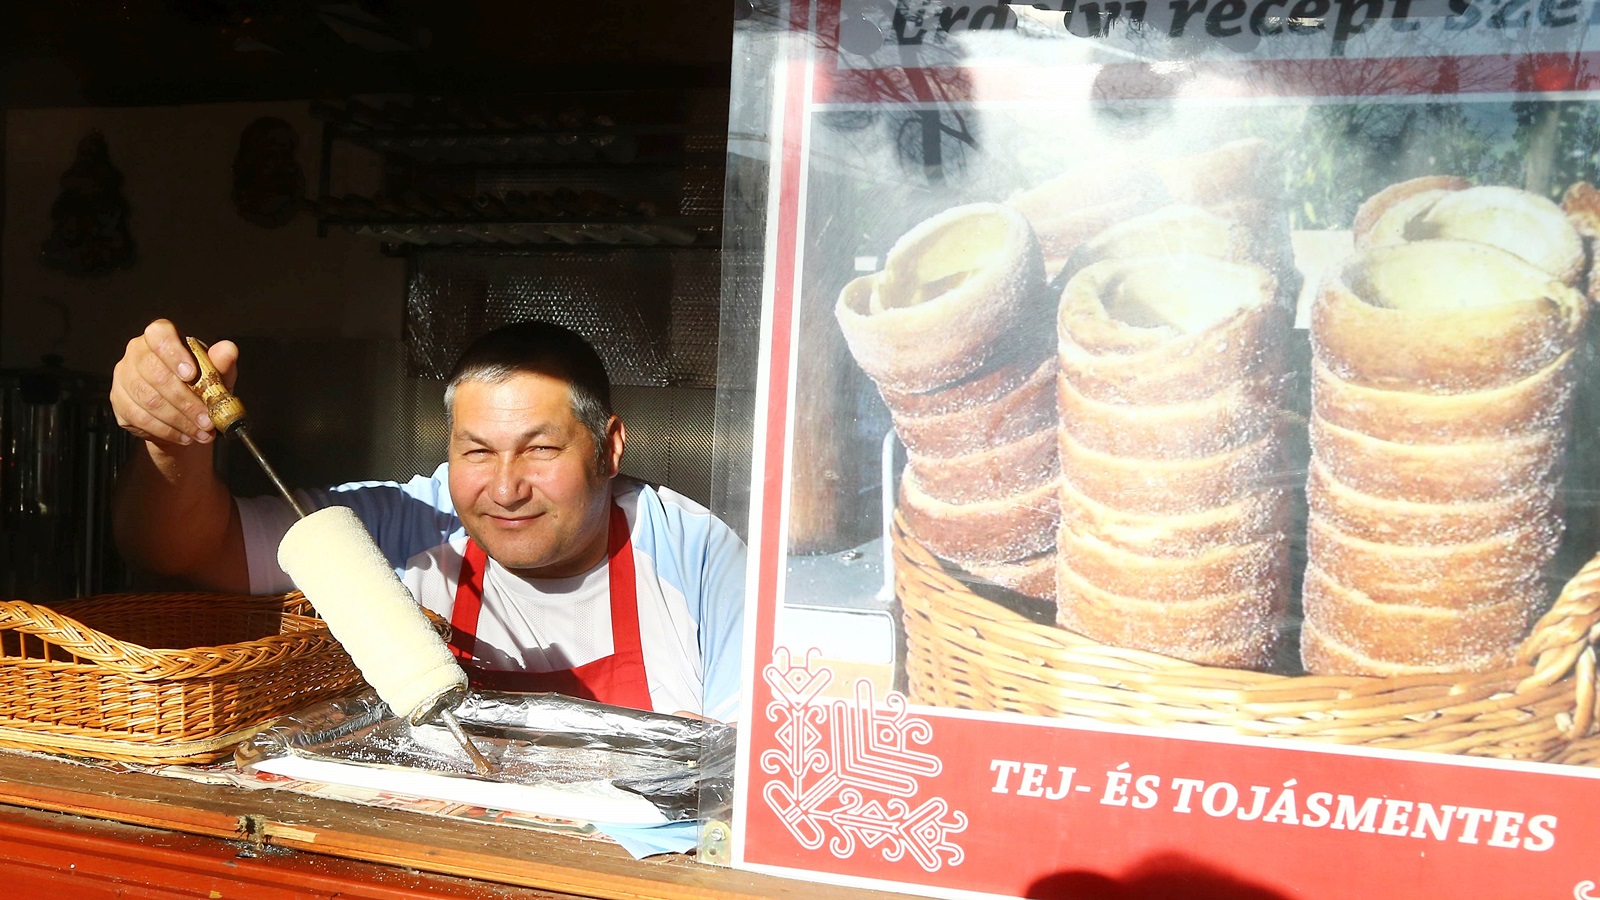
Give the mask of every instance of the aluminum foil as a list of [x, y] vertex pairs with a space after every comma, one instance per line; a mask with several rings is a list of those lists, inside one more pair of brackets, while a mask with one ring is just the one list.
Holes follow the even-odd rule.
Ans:
[[[700, 818], [701, 792], [715, 798], [731, 794], [735, 730], [729, 726], [615, 707], [548, 693], [519, 694], [484, 691], [470, 693], [454, 714], [495, 769], [491, 781], [532, 785], [606, 783], [645, 797], [671, 822]], [[290, 716], [246, 742], [235, 754], [241, 768], [264, 759], [293, 754], [317, 759], [373, 766], [410, 768], [465, 778], [478, 778], [469, 759], [445, 728], [436, 725], [410, 726], [369, 691], [359, 695], [318, 703]]]

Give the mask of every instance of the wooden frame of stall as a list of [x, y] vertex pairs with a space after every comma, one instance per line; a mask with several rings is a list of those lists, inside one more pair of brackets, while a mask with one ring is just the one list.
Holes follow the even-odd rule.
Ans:
[[481, 825], [270, 790], [246, 791], [135, 772], [120, 772], [43, 756], [0, 753], [0, 875], [15, 896], [155, 898], [196, 897], [389, 899], [432, 897], [497, 898], [681, 898], [685, 900], [757, 898], [886, 898], [894, 895], [844, 889], [704, 865], [680, 854], [636, 860], [615, 843], [525, 829]]

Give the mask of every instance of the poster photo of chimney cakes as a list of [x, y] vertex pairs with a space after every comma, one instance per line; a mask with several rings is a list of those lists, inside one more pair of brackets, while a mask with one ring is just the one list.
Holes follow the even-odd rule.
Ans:
[[[1213, 726], [1244, 735], [1600, 766], [1595, 647], [1600, 638], [1600, 424], [1594, 314], [1600, 282], [1593, 264], [1600, 212], [1593, 153], [1561, 149], [1600, 145], [1600, 112], [1462, 104], [1215, 111], [1207, 128], [1069, 152], [1015, 124], [1026, 117], [975, 108], [958, 112], [977, 137], [941, 166], [867, 177], [813, 160], [803, 302], [826, 310], [803, 320], [802, 337], [821, 349], [810, 366], [846, 369], [855, 406], [845, 410], [870, 437], [844, 455], [867, 478], [882, 472], [881, 501], [861, 501], [860, 517], [882, 515], [883, 573], [901, 640], [897, 682], [913, 704], [1155, 727]], [[1442, 154], [1427, 146], [1430, 121], [1478, 134], [1473, 153]], [[822, 128], [813, 155], [845, 154], [864, 139]], [[1552, 164], [1534, 165], [1529, 133], [1542, 127]], [[1396, 148], [1394, 121], [1408, 116], [1414, 145]], [[1460, 149], [1460, 132], [1432, 139]]]

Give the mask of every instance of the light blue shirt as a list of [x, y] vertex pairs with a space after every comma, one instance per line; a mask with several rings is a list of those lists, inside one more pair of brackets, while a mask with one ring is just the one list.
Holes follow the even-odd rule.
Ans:
[[[669, 489], [653, 487], [623, 476], [613, 481], [613, 497], [629, 521], [641, 608], [641, 634], [653, 696], [667, 669], [679, 668], [700, 680], [700, 703], [687, 710], [726, 722], [738, 709], [746, 566], [746, 547], [734, 532], [699, 504]], [[353, 509], [388, 560], [424, 606], [447, 615], [454, 601], [454, 585], [465, 532], [449, 494], [446, 463], [429, 477], [417, 476], [407, 482], [358, 482], [314, 492], [302, 492], [302, 502], [312, 509], [337, 504]], [[296, 518], [281, 497], [239, 498], [253, 593], [290, 590], [292, 584], [276, 563], [277, 545]], [[651, 622], [675, 622], [684, 607], [692, 624], [653, 626]], [[416, 578], [423, 566], [437, 571], [436, 578]], [[662, 614], [653, 617], [651, 604], [659, 604]], [[668, 632], [691, 628], [687, 636]], [[486, 608], [496, 599], [485, 595]], [[685, 658], [697, 650], [698, 659]]]

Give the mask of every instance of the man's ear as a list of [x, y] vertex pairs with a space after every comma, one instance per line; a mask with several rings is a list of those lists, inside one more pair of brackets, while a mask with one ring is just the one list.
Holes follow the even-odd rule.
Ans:
[[626, 431], [624, 423], [619, 416], [613, 414], [608, 423], [606, 433], [606, 446], [603, 461], [607, 466], [605, 474], [609, 477], [619, 474], [624, 452], [626, 440]]

